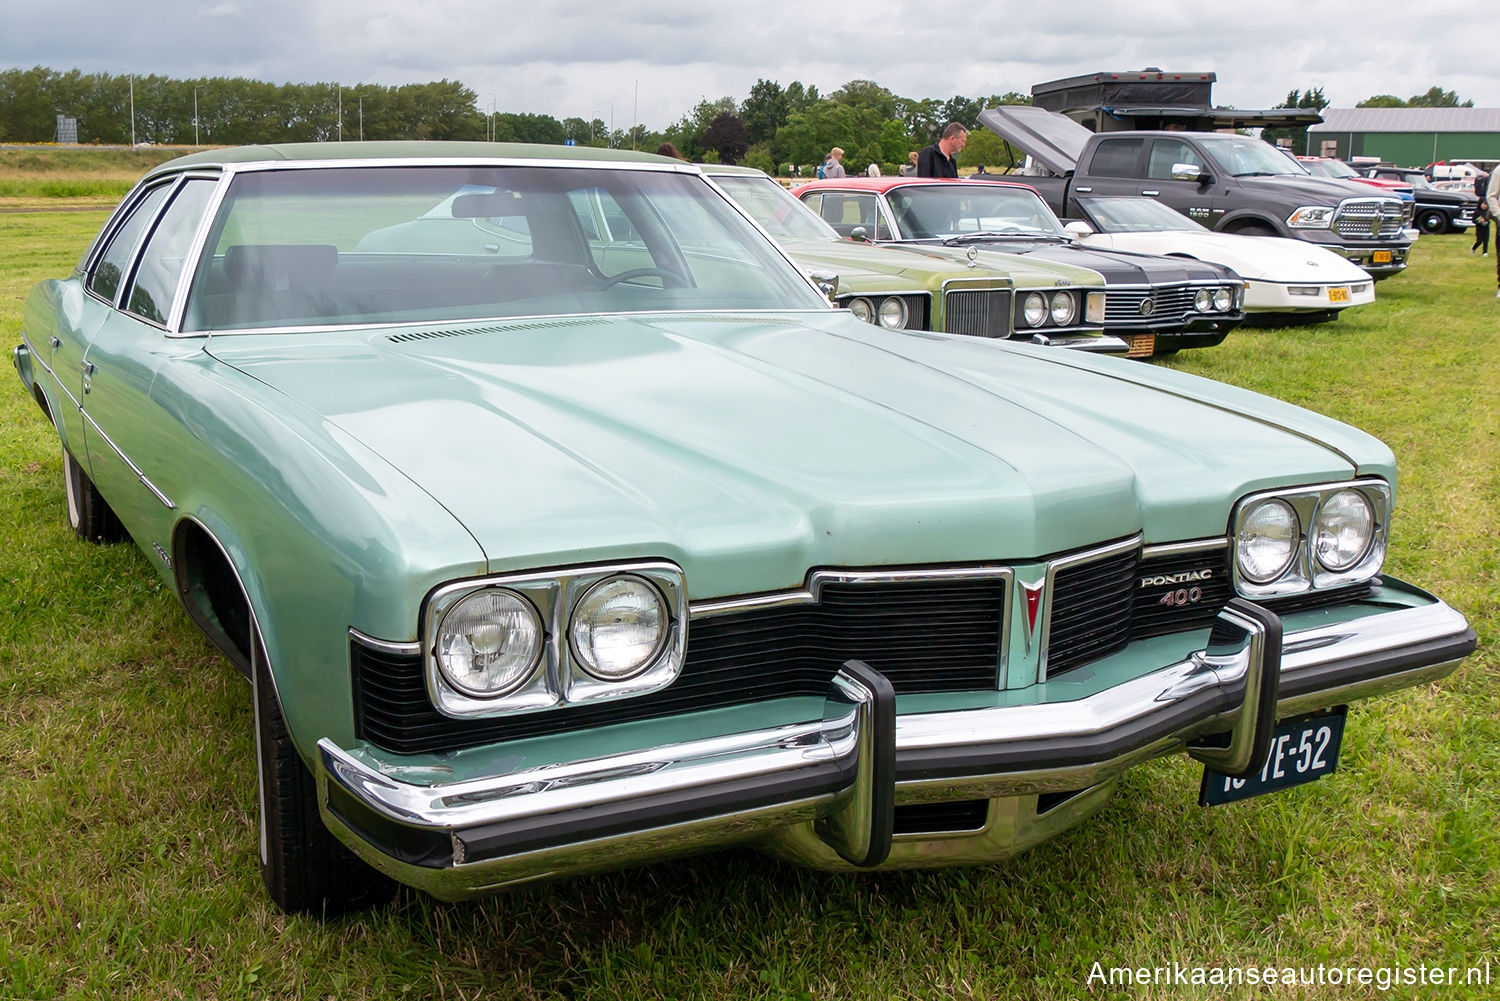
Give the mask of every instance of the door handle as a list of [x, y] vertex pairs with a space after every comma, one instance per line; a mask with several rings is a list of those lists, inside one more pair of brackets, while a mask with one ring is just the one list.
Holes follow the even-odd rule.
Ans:
[[49, 341], [51, 348], [55, 351], [60, 349], [62, 342], [56, 335], [49, 337]]
[[1078, 193], [1092, 193], [1092, 186], [1082, 187], [1083, 186], [1073, 189]]
[[95, 364], [89, 361], [84, 361], [81, 365], [81, 370], [85, 376], [92, 376], [95, 372]]
[[1141, 195], [1147, 197], [1157, 197], [1161, 194], [1159, 190], [1142, 190]]

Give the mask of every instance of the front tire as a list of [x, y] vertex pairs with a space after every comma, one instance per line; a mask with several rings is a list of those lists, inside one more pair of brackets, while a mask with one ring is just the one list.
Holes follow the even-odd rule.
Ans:
[[1245, 224], [1233, 230], [1234, 235], [1257, 236], [1278, 236], [1276, 230], [1271, 227], [1261, 224]]
[[394, 894], [397, 884], [359, 859], [330, 832], [319, 816], [315, 779], [302, 760], [289, 735], [259, 637], [253, 635], [251, 656], [255, 714], [261, 873], [267, 891], [278, 906], [288, 912], [327, 917], [385, 904]]
[[104, 544], [121, 542], [128, 538], [128, 534], [119, 520], [77, 461], [64, 445], [62, 452], [66, 510], [70, 526], [79, 537], [92, 542]]
[[1430, 210], [1418, 215], [1418, 225], [1423, 233], [1436, 235], [1446, 233], [1449, 229], [1448, 218], [1442, 211]]

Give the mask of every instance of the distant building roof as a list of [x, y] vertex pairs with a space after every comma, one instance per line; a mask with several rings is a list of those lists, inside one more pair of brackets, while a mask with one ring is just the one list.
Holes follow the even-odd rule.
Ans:
[[1309, 127], [1309, 132], [1348, 132], [1487, 133], [1500, 133], [1500, 108], [1326, 108], [1322, 110], [1323, 123]]

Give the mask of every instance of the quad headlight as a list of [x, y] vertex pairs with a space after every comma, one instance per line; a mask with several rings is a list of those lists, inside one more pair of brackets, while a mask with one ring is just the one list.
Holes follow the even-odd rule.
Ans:
[[573, 656], [590, 676], [605, 682], [624, 681], [638, 675], [654, 661], [666, 640], [671, 620], [660, 592], [643, 578], [632, 575], [620, 575], [598, 582], [586, 592], [573, 610], [569, 628], [569, 640]]
[[873, 297], [860, 296], [849, 300], [845, 305], [855, 317], [865, 322], [875, 324], [888, 329], [906, 329], [911, 318], [911, 309], [902, 295], [891, 295], [877, 300]]
[[1023, 317], [1026, 324], [1032, 327], [1039, 327], [1045, 323], [1049, 310], [1047, 299], [1042, 293], [1032, 292], [1025, 297], [1023, 307]]
[[477, 698], [490, 698], [505, 695], [521, 687], [535, 670], [541, 655], [544, 633], [543, 624], [534, 606], [522, 594], [502, 588], [487, 588], [467, 595], [444, 614], [439, 625], [435, 651], [437, 664], [444, 678], [459, 692]]
[[1057, 292], [1051, 297], [1050, 312], [1051, 318], [1054, 324], [1059, 327], [1071, 325], [1076, 314], [1076, 304], [1073, 296], [1067, 292]]
[[1234, 293], [1232, 289], [1227, 287], [1222, 287], [1213, 291], [1213, 307], [1215, 311], [1224, 312], [1228, 312], [1233, 308], [1234, 302]]
[[1238, 592], [1250, 597], [1271, 597], [1364, 582], [1379, 574], [1385, 555], [1391, 497], [1389, 485], [1377, 479], [1267, 492], [1247, 497], [1237, 506], [1232, 525], [1234, 550], [1234, 576]]
[[452, 717], [498, 715], [643, 694], [668, 686], [679, 674], [685, 652], [687, 620], [686, 592], [680, 569], [668, 563], [651, 562], [513, 575], [457, 583], [437, 589], [429, 599], [423, 629], [428, 693], [439, 710]]

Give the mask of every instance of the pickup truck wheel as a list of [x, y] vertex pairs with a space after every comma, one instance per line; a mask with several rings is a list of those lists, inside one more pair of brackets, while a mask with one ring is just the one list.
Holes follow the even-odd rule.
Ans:
[[1271, 236], [1273, 237], [1278, 235], [1274, 229], [1268, 226], [1261, 224], [1248, 224], [1239, 227], [1233, 231], [1235, 235], [1258, 236]]
[[327, 917], [383, 904], [393, 897], [397, 884], [359, 859], [326, 828], [319, 814], [314, 777], [306, 766], [289, 736], [259, 636], [252, 637], [252, 670], [258, 781], [260, 856], [263, 881], [273, 901], [285, 911]]
[[1447, 217], [1443, 212], [1435, 210], [1428, 210], [1418, 215], [1418, 225], [1422, 232], [1428, 234], [1441, 234], [1448, 232], [1449, 226]]
[[79, 537], [97, 543], [113, 543], [125, 541], [129, 537], [122, 524], [79, 464], [64, 445], [62, 450], [64, 483], [67, 515], [70, 526]]

